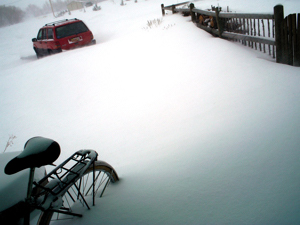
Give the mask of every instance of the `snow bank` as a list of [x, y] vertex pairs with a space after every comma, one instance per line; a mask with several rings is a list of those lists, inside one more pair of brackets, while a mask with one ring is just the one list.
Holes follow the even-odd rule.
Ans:
[[[103, 198], [97, 200], [96, 207], [84, 213], [84, 217], [65, 222], [75, 224], [199, 224], [299, 224], [299, 145], [300, 109], [299, 68], [278, 64], [269, 56], [236, 43], [216, 38], [197, 28], [190, 22], [190, 18], [179, 15], [167, 15], [160, 26], [152, 29], [145, 29], [148, 20], [161, 18], [160, 4], [173, 4], [170, 0], [163, 2], [153, 0], [133, 2], [128, 0], [123, 8], [116, 2], [109, 1], [101, 3], [102, 11], [75, 12], [70, 16], [83, 19], [93, 32], [98, 44], [94, 46], [69, 51], [39, 60], [35, 59], [30, 40], [35, 36], [40, 26], [52, 20], [51, 16], [28, 21], [21, 25], [1, 29], [4, 39], [0, 44], [6, 55], [0, 55], [1, 77], [0, 139], [4, 146], [10, 133], [18, 137], [10, 151], [18, 150], [31, 137], [38, 135], [51, 138], [59, 143], [62, 150], [61, 161], [78, 149], [86, 148], [97, 150], [100, 158], [113, 165], [121, 179], [117, 185], [110, 185]], [[257, 12], [262, 1], [246, 1], [247, 10]], [[231, 3], [229, 7], [240, 9], [239, 1], [220, 1], [215, 3]], [[283, 1], [283, 5], [295, 4], [294, 10], [300, 5], [294, 1]], [[195, 3], [210, 6], [213, 1], [200, 1]], [[267, 6], [272, 11], [274, 1]], [[22, 43], [23, 48], [18, 48], [16, 43]]]

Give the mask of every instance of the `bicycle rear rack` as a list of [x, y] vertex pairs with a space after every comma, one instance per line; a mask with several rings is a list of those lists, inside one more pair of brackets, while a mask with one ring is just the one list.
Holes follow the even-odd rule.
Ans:
[[[39, 208], [43, 210], [50, 210], [54, 212], [77, 216], [81, 217], [82, 215], [62, 210], [63, 208], [58, 209], [50, 207], [52, 203], [63, 196], [66, 192], [75, 203], [75, 200], [69, 192], [68, 190], [73, 184], [78, 192], [77, 198], [81, 198], [88, 209], [90, 208], [83, 195], [80, 190], [81, 180], [77, 186], [76, 181], [80, 179], [89, 167], [93, 164], [93, 192], [92, 190], [93, 206], [95, 201], [95, 163], [94, 163], [97, 159], [98, 153], [92, 150], [80, 150], [75, 153], [58, 166], [53, 170], [46, 176], [38, 182], [34, 182], [32, 183], [43, 190], [38, 196], [45, 195], [44, 199], [40, 205]], [[41, 184], [48, 180], [50, 182], [44, 186]]]

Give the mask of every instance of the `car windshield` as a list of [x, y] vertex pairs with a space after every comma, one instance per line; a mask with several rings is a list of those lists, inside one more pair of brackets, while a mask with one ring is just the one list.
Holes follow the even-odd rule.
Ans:
[[85, 32], [89, 31], [88, 30], [87, 26], [82, 22], [76, 22], [78, 23], [74, 23], [68, 24], [64, 26], [57, 27], [55, 30], [56, 30], [56, 36], [58, 39], [73, 35]]

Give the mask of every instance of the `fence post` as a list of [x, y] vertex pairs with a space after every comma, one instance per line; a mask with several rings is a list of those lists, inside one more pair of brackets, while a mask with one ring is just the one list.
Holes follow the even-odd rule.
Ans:
[[283, 6], [281, 5], [276, 5], [274, 8], [275, 29], [275, 34], [276, 52], [276, 62], [278, 63], [282, 63], [283, 61], [283, 48], [282, 43], [283, 39], [282, 35], [283, 35], [282, 29], [284, 16]]
[[291, 41], [292, 39], [292, 53], [293, 57], [292, 64], [293, 65], [295, 66], [296, 62], [296, 57], [297, 41], [297, 34], [296, 23], [297, 25], [296, 17], [297, 19], [296, 14], [289, 15], [291, 16], [291, 24], [292, 36]]
[[194, 7], [195, 7], [193, 3], [191, 3], [190, 6], [190, 10], [191, 18], [192, 22], [195, 22], [196, 21], [196, 17], [195, 12], [193, 12]]
[[299, 25], [300, 21], [300, 14], [298, 14], [294, 17], [296, 17], [296, 20], [297, 28], [295, 24], [295, 39], [294, 56], [294, 66], [298, 66], [299, 68], [300, 64], [300, 23]]
[[161, 4], [162, 14], [162, 16], [165, 16], [165, 13], [164, 4]]
[[172, 14], [175, 14], [176, 13], [175, 8], [176, 10], [176, 6], [174, 5], [172, 5]]
[[218, 32], [220, 39], [222, 36], [222, 35], [224, 28], [223, 24], [220, 18], [219, 19], [219, 14], [221, 10], [221, 9], [220, 7], [216, 7], [215, 11], [216, 13], [216, 18], [217, 22]]
[[293, 35], [294, 37], [293, 33], [292, 24], [293, 17], [294, 16], [290, 15], [288, 17], [288, 65], [293, 65]]

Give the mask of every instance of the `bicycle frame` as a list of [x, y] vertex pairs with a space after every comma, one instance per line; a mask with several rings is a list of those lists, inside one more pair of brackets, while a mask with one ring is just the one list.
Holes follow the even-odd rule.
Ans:
[[[60, 153], [60, 148], [58, 143], [50, 139], [39, 137], [35, 137], [28, 140], [24, 147], [24, 151], [16, 157], [9, 161], [6, 165], [4, 170], [7, 175], [15, 174], [22, 170], [29, 168], [30, 170], [27, 191], [27, 195], [24, 201], [20, 202], [23, 209], [21, 214], [16, 213], [18, 217], [24, 217], [24, 224], [29, 225], [30, 221], [30, 213], [35, 209], [41, 210], [48, 213], [41, 214], [42, 221], [48, 221], [48, 216], [53, 217], [51, 212], [55, 212], [80, 217], [83, 215], [71, 212], [71, 205], [64, 206], [63, 196], [67, 204], [70, 199], [74, 202], [80, 198], [89, 210], [89, 206], [83, 195], [92, 194], [93, 205], [95, 205], [95, 196], [101, 184], [103, 188], [100, 196], [101, 198], [110, 181], [114, 182], [119, 180], [117, 173], [111, 165], [103, 161], [97, 161], [98, 153], [93, 150], [81, 150], [76, 152], [41, 179], [38, 182], [34, 181], [34, 173], [36, 167], [52, 164], [58, 157]], [[97, 191], [95, 186], [99, 176], [103, 172], [107, 177], [102, 181], [103, 175], [97, 186]], [[93, 179], [88, 184], [87, 180], [88, 176]], [[95, 166], [97, 171], [97, 176], [95, 179]], [[33, 193], [33, 184], [35, 190]], [[14, 211], [9, 209], [10, 213]]]

